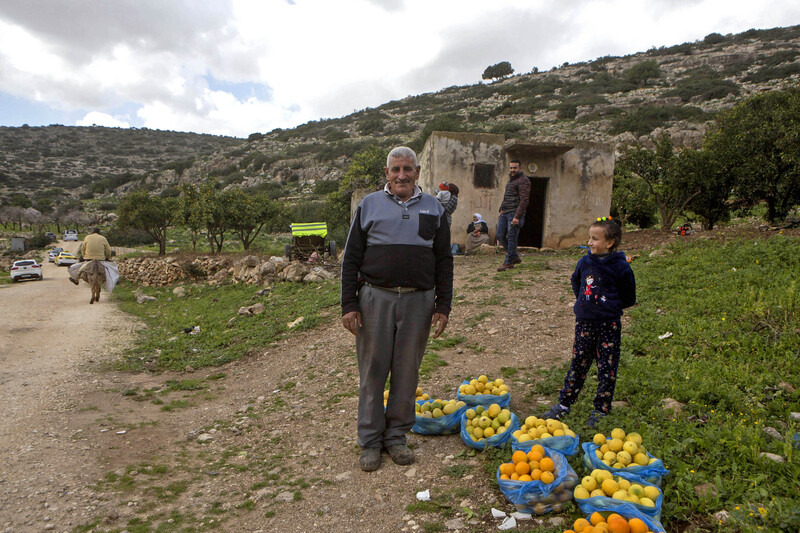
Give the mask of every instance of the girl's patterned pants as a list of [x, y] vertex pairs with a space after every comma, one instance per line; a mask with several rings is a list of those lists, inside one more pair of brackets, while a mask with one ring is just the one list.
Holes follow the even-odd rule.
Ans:
[[568, 408], [575, 402], [583, 386], [589, 370], [593, 362], [597, 360], [598, 374], [598, 385], [596, 395], [593, 402], [594, 410], [604, 414], [610, 411], [614, 393], [620, 356], [621, 324], [619, 320], [605, 322], [576, 320], [573, 348], [573, 355], [570, 368], [564, 380], [564, 386], [559, 395], [559, 403]]

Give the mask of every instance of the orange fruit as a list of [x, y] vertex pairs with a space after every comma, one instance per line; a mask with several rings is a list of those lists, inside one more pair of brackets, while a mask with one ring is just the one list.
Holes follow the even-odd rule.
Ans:
[[515, 466], [515, 470], [517, 474], [521, 475], [530, 473], [530, 467], [528, 463], [523, 461], [524, 462], [518, 462]]
[[596, 526], [597, 524], [605, 522], [605, 518], [598, 512], [596, 511], [590, 515], [589, 520], [593, 526]]
[[591, 526], [590, 522], [584, 518], [578, 518], [580, 519], [576, 519], [573, 525], [573, 529], [577, 532], [581, 532], [587, 526]]
[[648, 533], [649, 529], [646, 523], [642, 520], [638, 518], [631, 518], [628, 523], [630, 529], [630, 533]]
[[612, 518], [623, 518], [622, 516], [616, 513], [610, 513], [606, 518], [606, 522], [610, 522]]
[[612, 518], [611, 516], [607, 519], [609, 533], [630, 533], [630, 528], [627, 520], [621, 516], [617, 515]]
[[538, 469], [540, 469], [540, 462], [538, 461], [529, 461], [529, 465], [531, 466], [531, 470]]
[[531, 449], [528, 453], [527, 455], [529, 463], [531, 461], [540, 461], [543, 457], [544, 456], [537, 451], [537, 450]]
[[500, 465], [500, 470], [501, 474], [504, 474], [508, 476], [515, 472], [515, 464], [510, 462], [508, 463], [504, 463]]
[[519, 474], [518, 474], [515, 472], [509, 476], [511, 480], [518, 480], [519, 478]]
[[541, 479], [542, 483], [547, 484], [551, 484], [554, 480], [554, 476], [552, 472], [548, 471], [543, 471], [541, 474]]
[[510, 479], [509, 475], [505, 474], [502, 474], [499, 476], [501, 480], [510, 480]]
[[609, 533], [608, 524], [604, 522], [601, 522], [591, 528], [590, 533]]
[[543, 471], [549, 472], [553, 472], [555, 468], [554, 463], [552, 459], [548, 457], [543, 457], [539, 463], [539, 468]]
[[518, 450], [513, 453], [512, 458], [512, 463], [517, 464], [524, 461], [527, 462], [527, 453], [521, 450]]
[[532, 481], [532, 479], [530, 475], [526, 474], [519, 476], [519, 481], [523, 482], [527, 482]]
[[540, 469], [536, 468], [537, 469], [532, 470], [530, 474], [533, 480], [540, 480], [541, 478], [542, 471]]
[[545, 450], [543, 446], [539, 444], [535, 444], [537, 445], [532, 446], [531, 451], [535, 451], [541, 455], [543, 457], [546, 455]]

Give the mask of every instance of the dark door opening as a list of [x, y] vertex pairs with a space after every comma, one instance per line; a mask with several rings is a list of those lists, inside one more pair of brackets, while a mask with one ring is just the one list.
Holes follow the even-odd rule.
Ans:
[[524, 224], [520, 231], [518, 242], [518, 246], [534, 247], [541, 248], [543, 240], [544, 219], [546, 200], [547, 187], [549, 178], [535, 177], [531, 177], [531, 191]]

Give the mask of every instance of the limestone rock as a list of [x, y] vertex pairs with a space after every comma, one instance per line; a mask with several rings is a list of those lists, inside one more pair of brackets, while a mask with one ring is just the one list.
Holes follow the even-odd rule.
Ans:
[[661, 400], [661, 404], [664, 409], [672, 409], [676, 415], [682, 412], [683, 404], [671, 398], [666, 398]]
[[766, 452], [762, 452], [761, 451], [760, 456], [773, 461], [780, 463], [784, 463], [786, 461], [785, 460], [782, 456]]
[[667, 249], [660, 248], [650, 252], [649, 257], [653, 258], [654, 257], [663, 257], [669, 255], [673, 253], [672, 251]]
[[252, 316], [252, 314], [248, 307], [242, 307], [238, 308], [237, 315], [240, 316]]
[[263, 303], [259, 302], [257, 303], [252, 305], [248, 308], [250, 312], [254, 315], [258, 315], [264, 312], [265, 311], [265, 307]]
[[300, 263], [295, 263], [290, 264], [278, 274], [278, 278], [282, 280], [296, 282], [303, 281], [308, 272], [308, 269]]
[[186, 292], [185, 288], [183, 286], [179, 286], [174, 288], [172, 292], [175, 296], [180, 298], [185, 296]]
[[459, 530], [465, 528], [465, 524], [461, 518], [455, 518], [445, 522], [445, 528], [449, 530]]
[[762, 431], [767, 435], [772, 438], [778, 440], [782, 440], [783, 438], [779, 431], [774, 428], [770, 427], [763, 427]]
[[712, 499], [717, 497], [718, 491], [716, 486], [712, 483], [705, 483], [707, 484], [696, 485], [694, 488], [696, 494], [698, 498], [703, 499]]

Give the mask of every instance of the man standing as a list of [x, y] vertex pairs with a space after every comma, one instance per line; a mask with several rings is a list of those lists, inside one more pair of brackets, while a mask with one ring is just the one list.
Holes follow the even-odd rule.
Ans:
[[[80, 247], [79, 255], [83, 261], [94, 260], [101, 260], [110, 261], [112, 256], [111, 248], [106, 238], [100, 234], [99, 228], [94, 227], [89, 230], [90, 232], [84, 239]], [[69, 271], [69, 278], [72, 283], [76, 285], [79, 283], [77, 275], [80, 269], [76, 268]], [[75, 277], [72, 276], [75, 271]]]
[[[415, 152], [408, 147], [397, 147], [390, 152], [384, 170], [387, 182], [383, 190], [368, 195], [360, 203], [351, 225], [343, 256], [341, 274], [342, 326], [355, 335], [360, 381], [358, 416], [358, 443], [362, 450], [359, 462], [362, 471], [375, 471], [381, 466], [381, 450], [385, 449], [396, 464], [407, 465], [415, 461], [414, 453], [406, 446], [406, 435], [416, 422], [414, 404], [420, 366], [431, 327], [435, 327], [434, 338], [439, 336], [447, 325], [452, 299], [453, 261], [450, 249], [450, 232], [443, 207], [435, 197], [423, 193], [416, 185], [420, 169]], [[384, 412], [383, 390], [390, 374], [390, 395]]]
[[505, 189], [504, 197], [499, 210], [500, 215], [498, 220], [496, 234], [498, 241], [507, 251], [504, 263], [496, 270], [501, 272], [513, 268], [515, 264], [522, 263], [517, 251], [517, 245], [519, 233], [523, 225], [528, 205], [531, 187], [530, 181], [520, 170], [521, 162], [516, 159], [510, 162], [510, 179]]

